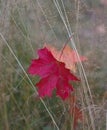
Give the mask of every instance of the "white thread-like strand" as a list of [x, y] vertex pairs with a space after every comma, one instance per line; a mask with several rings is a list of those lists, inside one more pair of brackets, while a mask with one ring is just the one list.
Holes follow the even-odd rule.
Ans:
[[[86, 86], [87, 84], [88, 90], [92, 101], [92, 96], [88, 82], [85, 72], [84, 68], [81, 61], [79, 57], [79, 55], [74, 42], [73, 37], [71, 40], [70, 38], [71, 44], [75, 50], [77, 55], [78, 61], [79, 59], [79, 64], [81, 67], [85, 81], [86, 81]], [[68, 28], [65, 20], [63, 15], [59, 4], [57, 0], [53, 0], [54, 3], [60, 15], [60, 17], [61, 17], [64, 24], [68, 33], [69, 38], [70, 37], [72, 33], [71, 29], [72, 28]], [[95, 128], [93, 116], [91, 111], [89, 108], [89, 113], [91, 121], [92, 127], [93, 125], [93, 130], [95, 130]], [[87, 106], [89, 102], [89, 100], [87, 96], [85, 92], [85, 96], [87, 97]], [[66, 11], [65, 14], [65, 15], [67, 19], [67, 22], [69, 24], [68, 18], [67, 18]], [[65, 11], [65, 10], [64, 5], [62, 0], [61, 0], [62, 2], [62, 3], [64, 10]], [[68, 26], [70, 27], [70, 25]], [[86, 89], [85, 87], [84, 89]]]

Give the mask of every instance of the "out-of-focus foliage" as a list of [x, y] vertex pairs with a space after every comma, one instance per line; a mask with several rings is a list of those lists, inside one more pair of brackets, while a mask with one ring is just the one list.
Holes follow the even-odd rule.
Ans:
[[[36, 57], [35, 50], [40, 47], [46, 42], [54, 45], [59, 48], [61, 47], [68, 37], [66, 29], [56, 8], [53, 1], [45, 0], [9, 0], [0, 0], [0, 31], [18, 59], [26, 71], [30, 61], [31, 57]], [[98, 105], [98, 110], [96, 107], [96, 117], [95, 124], [97, 124], [96, 129], [105, 130], [105, 114], [107, 94], [107, 73], [106, 69], [107, 63], [106, 57], [107, 53], [107, 16], [107, 4], [106, 0], [67, 0], [65, 1], [63, 0], [66, 11], [70, 25], [74, 34], [74, 39], [78, 50], [80, 54], [85, 55], [88, 59], [84, 64], [84, 66], [89, 83], [93, 96], [95, 104]], [[0, 130], [39, 130], [50, 130], [55, 129], [55, 127], [43, 105], [32, 88], [30, 82], [13, 56], [6, 45], [3, 39], [0, 36]], [[69, 130], [72, 126], [72, 120], [70, 115], [66, 110], [66, 105], [64, 108], [64, 103], [62, 103], [60, 99], [54, 96], [51, 98], [45, 98], [44, 100], [49, 109], [58, 125], [61, 127], [61, 130]], [[78, 86], [77, 93], [78, 97], [78, 101], [81, 107], [83, 105], [80, 100], [80, 91]], [[34, 85], [37, 80], [38, 82], [38, 77], [30, 78]], [[79, 121], [77, 129], [78, 130], [82, 129], [82, 125]], [[65, 14], [60, 0], [59, 3], [64, 16]], [[84, 128], [87, 129], [87, 124], [84, 124]]]

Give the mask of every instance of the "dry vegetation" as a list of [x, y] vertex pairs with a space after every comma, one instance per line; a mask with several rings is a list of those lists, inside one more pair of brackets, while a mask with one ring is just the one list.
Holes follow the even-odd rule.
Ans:
[[27, 75], [27, 70], [31, 57], [35, 57], [35, 49], [42, 47], [45, 42], [60, 48], [69, 36], [72, 34], [70, 28], [74, 34], [74, 38], [69, 44], [72, 48], [77, 49], [77, 51], [88, 58], [82, 65], [80, 61], [77, 66], [77, 75], [81, 78], [81, 82], [77, 88], [77, 98], [81, 109], [84, 113], [84, 123], [78, 122], [77, 130], [106, 130], [106, 121], [107, 99], [107, 68], [106, 70], [107, 62], [106, 56], [107, 54], [107, 4], [106, 0], [97, 0], [93, 1], [87, 0], [66, 0], [66, 2], [63, 0], [59, 0], [59, 7], [56, 0], [51, 1], [47, 0], [1, 0], [0, 3], [0, 130], [54, 130], [58, 129], [63, 130], [73, 130], [72, 125], [72, 119], [67, 110], [69, 105], [66, 101], [64, 102], [60, 99], [54, 95], [51, 99], [47, 97], [42, 100], [37, 98], [36, 88], [34, 86], [35, 82], [38, 81], [38, 77], [31, 77]]

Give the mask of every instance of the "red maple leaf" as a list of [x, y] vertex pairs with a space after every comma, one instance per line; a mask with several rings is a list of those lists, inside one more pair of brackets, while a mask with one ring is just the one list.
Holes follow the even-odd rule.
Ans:
[[71, 113], [73, 120], [73, 126], [74, 130], [76, 129], [77, 123], [79, 119], [82, 123], [83, 121], [83, 113], [76, 103], [76, 96], [74, 95], [69, 95], [68, 100], [69, 106], [70, 104], [69, 111]]
[[73, 88], [71, 84], [69, 84], [69, 80], [80, 80], [77, 77], [72, 74], [71, 74], [69, 69], [65, 68], [65, 64], [62, 62], [60, 62], [54, 58], [50, 51], [45, 47], [43, 49], [39, 49], [38, 52], [39, 58], [37, 59], [33, 59], [30, 66], [29, 65], [28, 72], [31, 74], [36, 74], [40, 76], [41, 78], [39, 82], [35, 84], [38, 88], [38, 93], [40, 97], [46, 96], [44, 95], [50, 96], [52, 95], [52, 91], [56, 86], [56, 95], [60, 96], [63, 99], [67, 98], [71, 90], [72, 92], [73, 90]]
[[73, 119], [73, 126], [74, 130], [75, 130], [77, 125], [77, 121], [80, 120], [82, 123], [83, 121], [83, 114], [79, 107], [75, 105], [75, 106], [71, 108], [71, 112]]

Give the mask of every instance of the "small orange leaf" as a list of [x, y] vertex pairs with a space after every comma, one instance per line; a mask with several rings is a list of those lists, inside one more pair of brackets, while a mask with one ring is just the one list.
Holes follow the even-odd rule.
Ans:
[[66, 68], [67, 68], [73, 71], [74, 73], [76, 70], [75, 64], [77, 61], [78, 63], [80, 58], [80, 61], [83, 61], [87, 59], [86, 58], [85, 56], [79, 56], [79, 59], [78, 58], [76, 52], [72, 49], [71, 48], [67, 43], [61, 50], [58, 51], [55, 47], [54, 47], [48, 44], [43, 45], [48, 48], [56, 59], [61, 62], [64, 62], [66, 66]]

